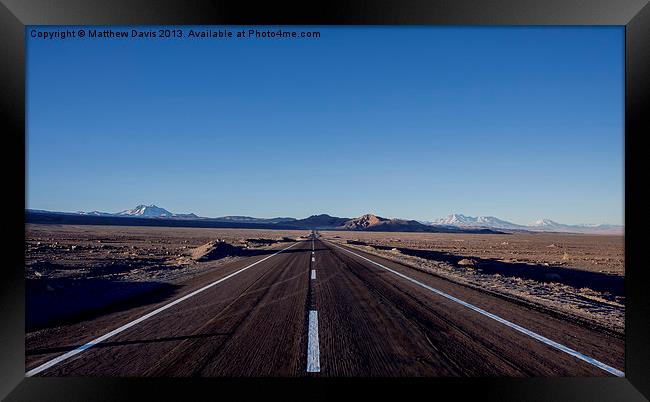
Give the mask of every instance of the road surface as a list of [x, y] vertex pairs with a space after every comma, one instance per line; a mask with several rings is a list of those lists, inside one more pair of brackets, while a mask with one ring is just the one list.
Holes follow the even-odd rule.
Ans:
[[26, 345], [26, 375], [31, 376], [622, 376], [624, 368], [624, 339], [585, 327], [363, 252], [316, 239], [294, 243], [281, 251], [234, 262], [187, 282], [182, 293], [160, 303], [105, 315], [93, 320], [45, 331]]

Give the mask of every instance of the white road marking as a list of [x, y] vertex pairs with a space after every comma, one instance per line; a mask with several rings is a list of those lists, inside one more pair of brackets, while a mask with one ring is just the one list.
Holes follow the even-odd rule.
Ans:
[[312, 257], [311, 261], [314, 262], [315, 262], [315, 257]]
[[397, 275], [411, 282], [421, 286], [441, 296], [464, 306], [476, 312], [499, 322], [517, 331], [533, 338], [552, 347], [575, 357], [619, 377], [624, 377], [625, 373], [622, 371], [610, 366], [561, 344], [556, 342], [525, 328], [513, 323], [498, 316], [448, 294], [440, 290], [436, 289], [376, 262], [358, 254], [337, 245], [333, 244], [336, 247], [356, 256]]
[[311, 270], [311, 279], [314, 280], [316, 279], [316, 272], [315, 270]]
[[252, 267], [274, 256], [283, 252], [299, 243], [299, 241], [279, 251], [226, 276], [169, 303], [143, 316], [109, 332], [102, 336], [90, 341], [74, 350], [68, 352], [53, 359], [25, 373], [26, 377], [31, 377], [57, 364], [94, 346], [140, 323], [157, 314], [214, 286]]
[[308, 346], [307, 351], [307, 365], [306, 372], [320, 372], [320, 358], [319, 349], [318, 328], [318, 324], [317, 311], [311, 309], [309, 313]]

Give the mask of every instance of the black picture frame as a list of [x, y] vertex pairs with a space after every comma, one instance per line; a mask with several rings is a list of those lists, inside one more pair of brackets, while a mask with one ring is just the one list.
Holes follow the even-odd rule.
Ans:
[[[0, 6], [0, 48], [2, 75], [0, 90], [3, 133], [2, 161], [5, 195], [5, 261], [0, 282], [0, 367], [0, 396], [8, 400], [109, 400], [141, 398], [163, 400], [217, 399], [233, 391], [242, 400], [256, 396], [269, 397], [273, 393], [297, 398], [316, 397], [345, 397], [356, 390], [366, 396], [407, 397], [423, 392], [425, 397], [451, 399], [464, 398], [510, 400], [633, 401], [650, 399], [650, 316], [649, 275], [642, 252], [642, 191], [646, 181], [642, 142], [647, 124], [650, 75], [650, 7], [645, 0], [545, 0], [501, 0], [481, 1], [463, 0], [373, 1], [321, 2], [294, 4], [271, 2], [254, 5], [248, 2], [222, 1], [193, 2], [140, 0], [91, 1], [87, 0], [37, 1], [2, 0]], [[342, 379], [169, 379], [133, 378], [26, 378], [24, 374], [24, 224], [26, 181], [25, 158], [25, 25], [139, 25], [143, 24], [168, 25], [200, 24], [229, 25], [328, 25], [339, 24], [382, 25], [386, 24], [489, 25], [625, 25], [625, 255], [626, 263], [625, 378], [510, 378]]]

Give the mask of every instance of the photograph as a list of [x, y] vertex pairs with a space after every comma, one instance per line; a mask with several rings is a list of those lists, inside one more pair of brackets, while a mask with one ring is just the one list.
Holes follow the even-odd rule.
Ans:
[[25, 30], [25, 107], [24, 360], [26, 377], [214, 377], [226, 378], [365, 377], [626, 377], [626, 243], [625, 228], [626, 26], [326, 25], [26, 25]]

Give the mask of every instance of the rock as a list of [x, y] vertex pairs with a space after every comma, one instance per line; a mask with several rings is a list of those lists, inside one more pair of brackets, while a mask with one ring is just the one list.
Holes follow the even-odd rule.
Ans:
[[477, 264], [477, 262], [475, 260], [471, 259], [461, 259], [457, 264], [461, 266], [476, 266]]
[[219, 240], [209, 242], [190, 251], [191, 258], [196, 261], [206, 261], [224, 258], [225, 257], [239, 254], [241, 248], [232, 246], [231, 244]]

